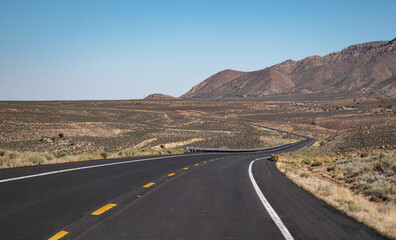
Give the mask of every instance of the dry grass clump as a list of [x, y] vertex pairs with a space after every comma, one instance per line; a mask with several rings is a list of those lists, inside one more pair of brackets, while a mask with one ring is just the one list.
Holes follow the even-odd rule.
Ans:
[[396, 151], [389, 151], [387, 152], [383, 152], [361, 153], [360, 156], [356, 154], [347, 154], [334, 160], [333, 164], [334, 166], [334, 170], [328, 169], [331, 177], [349, 183], [351, 189], [356, 193], [361, 193], [369, 197], [373, 201], [379, 202], [384, 201], [392, 201], [396, 202]]
[[350, 216], [383, 234], [396, 239], [396, 151], [368, 152], [363, 152], [359, 154], [355, 154], [333, 155], [320, 147], [316, 146], [296, 152], [287, 154], [282, 154], [277, 166], [281, 171], [298, 185], [329, 204]]
[[65, 149], [55, 152], [23, 152], [7, 150], [0, 149], [0, 168], [8, 168], [26, 166], [71, 162], [90, 160], [103, 159], [121, 158], [137, 156], [157, 155], [178, 154], [185, 152], [185, 150], [180, 148], [168, 149], [155, 150], [149, 149], [136, 149], [130, 148], [117, 152], [108, 152], [100, 151], [79, 153], [70, 151]]
[[360, 193], [366, 196], [372, 201], [381, 202], [396, 201], [396, 151], [368, 152], [363, 152], [360, 154], [353, 154], [349, 153], [342, 155], [336, 155], [319, 146], [315, 146], [298, 152], [280, 155], [283, 161], [287, 161], [292, 163], [299, 168], [303, 168], [312, 172], [320, 175], [340, 184], [347, 186], [355, 193]]
[[322, 179], [304, 169], [298, 169], [282, 162], [277, 163], [278, 168], [283, 172], [298, 185], [311, 193], [317, 197], [350, 216], [370, 227], [385, 235], [392, 238], [396, 238], [396, 203], [391, 202], [380, 204], [369, 200], [361, 194], [354, 194], [350, 189]]

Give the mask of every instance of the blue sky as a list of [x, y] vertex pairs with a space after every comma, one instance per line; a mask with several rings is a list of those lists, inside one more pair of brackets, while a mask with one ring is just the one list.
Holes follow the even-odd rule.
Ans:
[[246, 71], [258, 70], [289, 59], [298, 60], [311, 55], [324, 55], [351, 45], [371, 41], [390, 40], [396, 37], [396, 0], [326, 1], [321, 0], [303, 1], [232, 1], [205, 1], [176, 1], [78, 0], [28, 0], [0, 0], [0, 100], [68, 100], [91, 99], [140, 99], [151, 93], [162, 93], [179, 96], [206, 78], [219, 71], [226, 69]]

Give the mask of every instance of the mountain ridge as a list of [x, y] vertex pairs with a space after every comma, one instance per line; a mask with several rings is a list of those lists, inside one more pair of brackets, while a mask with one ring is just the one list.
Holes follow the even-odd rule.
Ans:
[[390, 41], [378, 41], [352, 45], [339, 51], [328, 54], [322, 57], [316, 55], [307, 57], [298, 61], [289, 59], [278, 64], [257, 71], [247, 72], [237, 71], [228, 69], [217, 73], [193, 87], [190, 91], [181, 96], [181, 98], [212, 98], [235, 97], [259, 97], [282, 94], [297, 95], [318, 93], [332, 95], [379, 95], [396, 96], [396, 84], [395, 80], [396, 72], [396, 38]]

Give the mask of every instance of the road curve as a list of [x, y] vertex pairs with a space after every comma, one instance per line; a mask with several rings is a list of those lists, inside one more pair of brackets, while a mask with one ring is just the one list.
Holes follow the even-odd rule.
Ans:
[[[0, 182], [0, 239], [84, 239], [286, 239], [264, 207], [253, 186], [248, 171], [250, 163], [256, 159], [266, 157], [273, 153], [297, 150], [311, 143], [307, 141], [293, 144], [288, 148], [260, 153], [239, 154], [234, 153], [187, 154], [175, 156], [106, 160], [0, 170], [0, 180], [9, 179], [17, 179], [12, 181]], [[375, 232], [329, 206], [298, 187], [276, 169], [274, 163], [267, 160], [258, 160], [252, 164], [252, 173], [259, 188], [294, 239], [386, 239]], [[80, 168], [97, 164], [98, 167], [55, 173], [60, 170]], [[124, 164], [100, 166], [101, 164], [124, 162]], [[22, 179], [18, 177], [30, 175], [38, 176]], [[46, 172], [56, 172], [49, 175], [38, 175]], [[148, 160], [131, 162], [138, 159]]]

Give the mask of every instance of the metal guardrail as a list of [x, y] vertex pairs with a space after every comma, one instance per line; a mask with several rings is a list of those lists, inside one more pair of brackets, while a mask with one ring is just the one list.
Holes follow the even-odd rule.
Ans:
[[193, 152], [252, 152], [265, 151], [277, 149], [291, 145], [291, 143], [287, 143], [282, 145], [268, 148], [252, 149], [227, 149], [213, 148], [209, 148], [191, 147], [187, 147], [187, 150]]
[[[289, 146], [293, 144], [297, 144], [302, 142], [306, 140], [303, 140], [295, 143], [289, 143], [273, 147], [256, 149], [230, 149], [212, 148], [192, 147], [187, 147], [187, 151], [192, 152], [253, 152], [266, 151], [283, 148], [284, 147]], [[249, 124], [258, 127], [264, 128], [284, 133], [289, 134], [300, 137], [305, 138], [308, 140], [315, 140], [309, 145], [311, 145], [316, 142], [316, 139], [306, 136], [293, 133], [286, 131], [273, 128], [269, 127], [262, 126], [254, 124]]]

